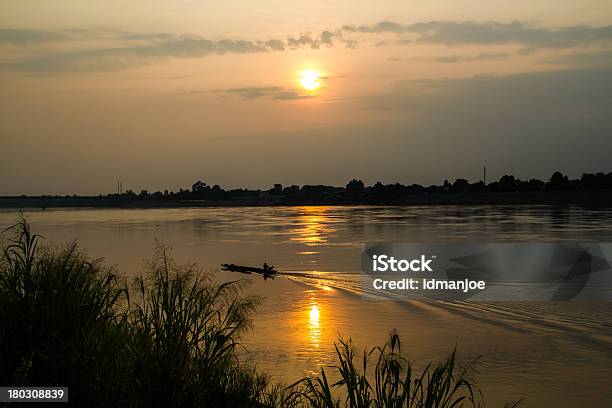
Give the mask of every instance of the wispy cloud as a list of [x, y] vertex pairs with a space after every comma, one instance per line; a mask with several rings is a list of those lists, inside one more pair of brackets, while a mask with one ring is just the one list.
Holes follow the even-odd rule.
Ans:
[[277, 86], [266, 86], [268, 87], [253, 86], [253, 87], [232, 88], [218, 91], [228, 95], [236, 95], [248, 100], [262, 98], [269, 98], [273, 100], [291, 100], [306, 99], [311, 97], [311, 95], [301, 93], [293, 89], [290, 89]]
[[23, 45], [35, 43], [52, 42], [63, 41], [71, 39], [71, 37], [62, 31], [40, 30], [18, 29], [0, 29], [0, 43], [5, 43]]
[[408, 57], [410, 58], [392, 57], [388, 58], [389, 61], [396, 62], [417, 62], [419, 61], [424, 62], [447, 63], [474, 62], [507, 58], [511, 56], [511, 54], [505, 53], [480, 53], [475, 55], [457, 55], [459, 54], [440, 56], [431, 58], [427, 57]]
[[318, 35], [302, 34], [284, 39], [256, 40], [233, 40], [229, 39], [213, 40], [193, 35], [178, 35], [167, 33], [134, 33], [117, 30], [74, 30], [42, 31], [11, 29], [0, 30], [0, 43], [17, 45], [40, 44], [50, 42], [81, 42], [98, 39], [113, 40], [119, 45], [114, 47], [93, 47], [89, 44], [85, 49], [69, 51], [41, 51], [39, 55], [20, 59], [0, 59], [0, 70], [33, 73], [87, 72], [123, 69], [153, 59], [171, 58], [204, 57], [212, 55], [265, 53], [299, 49], [315, 49], [334, 46], [334, 42], [342, 38], [341, 34], [324, 31]]
[[552, 28], [543, 27], [520, 21], [515, 21], [510, 23], [465, 21], [461, 22], [453, 21], [437, 21], [421, 22], [404, 25], [397, 23], [385, 21], [368, 26], [344, 26], [343, 30], [347, 32], [376, 33], [415, 34], [417, 43], [425, 43], [449, 45], [486, 44], [502, 44], [515, 43], [538, 47], [555, 48], [566, 48], [586, 44], [612, 41], [612, 26], [604, 26], [600, 27], [585, 25], [581, 25]]
[[[256, 42], [239, 40], [222, 40], [214, 41], [197, 37], [174, 37], [157, 40], [163, 36], [161, 34], [141, 36], [140, 39], [146, 39], [150, 42], [145, 45], [133, 45], [121, 47], [89, 49], [78, 51], [46, 53], [35, 57], [6, 62], [0, 62], [0, 69], [18, 71], [33, 72], [75, 72], [100, 71], [126, 68], [143, 60], [165, 58], [202, 57], [214, 54], [221, 55], [230, 53], [239, 54], [268, 52], [267, 45]], [[155, 42], [151, 43], [153, 37]]]
[[[594, 26], [584, 25], [549, 28], [518, 21], [509, 23], [493, 22], [481, 22], [433, 21], [404, 24], [388, 21], [384, 21], [371, 25], [352, 26], [348, 24], [336, 30], [325, 30], [318, 33], [304, 33], [265, 40], [211, 39], [196, 35], [180, 35], [169, 33], [136, 33], [119, 30], [101, 29], [32, 30], [12, 29], [0, 29], [0, 43], [20, 46], [39, 45], [38, 55], [16, 58], [5, 54], [0, 60], [0, 70], [35, 74], [103, 71], [121, 69], [149, 62], [154, 59], [175, 58], [194, 58], [214, 55], [282, 52], [299, 49], [319, 49], [325, 47], [336, 47], [355, 48], [361, 44], [384, 46], [403, 44], [438, 44], [450, 46], [519, 44], [527, 51], [540, 48], [564, 49], [573, 47], [612, 44], [612, 26]], [[475, 56], [460, 56], [439, 57], [436, 62], [447, 63], [502, 58], [502, 54], [484, 52]], [[46, 43], [75, 42], [70, 51], [58, 51], [57, 47], [45, 48]], [[109, 40], [114, 46], [96, 44], [96, 39], [104, 39], [107, 45]], [[389, 39], [389, 35], [399, 37]]]

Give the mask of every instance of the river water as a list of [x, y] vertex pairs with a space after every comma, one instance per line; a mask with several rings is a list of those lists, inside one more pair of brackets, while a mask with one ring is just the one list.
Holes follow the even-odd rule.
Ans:
[[[340, 337], [351, 338], [358, 348], [369, 347], [383, 343], [391, 329], [396, 328], [401, 336], [403, 353], [418, 366], [444, 358], [456, 345], [460, 363], [472, 367], [472, 374], [481, 388], [488, 406], [500, 406], [524, 397], [524, 407], [612, 406], [612, 388], [608, 384], [612, 375], [612, 304], [601, 302], [461, 302], [364, 300], [360, 293], [360, 251], [364, 243], [437, 242], [546, 242], [569, 241], [612, 242], [612, 210], [534, 206], [425, 206], [401, 207], [346, 206], [342, 207], [291, 207], [140, 209], [65, 209], [31, 210], [25, 212], [35, 231], [54, 244], [78, 239], [79, 245], [93, 257], [103, 257], [107, 264], [116, 265], [121, 274], [128, 277], [141, 273], [143, 261], [152, 255], [156, 239], [170, 246], [178, 262], [196, 262], [205, 270], [217, 271], [221, 262], [256, 266], [265, 262], [288, 274], [265, 281], [254, 275], [248, 292], [265, 297], [254, 319], [254, 330], [244, 336], [243, 358], [269, 374], [274, 380], [291, 383], [304, 375], [317, 374], [321, 368], [334, 363], [334, 341]], [[7, 227], [19, 219], [15, 210], [0, 210], [0, 227]], [[238, 279], [245, 276], [223, 272], [217, 274], [220, 280]]]

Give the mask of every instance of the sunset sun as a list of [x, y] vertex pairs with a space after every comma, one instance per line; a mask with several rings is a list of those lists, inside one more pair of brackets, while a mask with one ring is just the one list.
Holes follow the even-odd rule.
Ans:
[[320, 87], [321, 83], [320, 80], [321, 76], [319, 71], [311, 69], [306, 69], [299, 72], [299, 81], [302, 87], [309, 91], [315, 90]]

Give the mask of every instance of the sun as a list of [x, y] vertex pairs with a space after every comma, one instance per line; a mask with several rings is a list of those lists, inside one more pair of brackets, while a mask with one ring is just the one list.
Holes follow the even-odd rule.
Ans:
[[302, 87], [309, 91], [315, 90], [321, 86], [321, 75], [319, 71], [311, 69], [306, 69], [299, 72], [299, 81]]

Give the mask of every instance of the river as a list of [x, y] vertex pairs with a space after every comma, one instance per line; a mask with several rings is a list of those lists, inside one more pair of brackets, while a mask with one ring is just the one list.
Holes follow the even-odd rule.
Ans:
[[[404, 207], [341, 206], [337, 207], [286, 207], [143, 209], [67, 209], [27, 210], [25, 214], [35, 230], [51, 245], [74, 240], [94, 258], [103, 257], [106, 264], [115, 265], [122, 276], [132, 277], [142, 272], [143, 260], [152, 255], [156, 239], [168, 244], [178, 262], [197, 262], [203, 270], [216, 271], [222, 262], [258, 266], [265, 262], [288, 274], [266, 281], [254, 275], [248, 292], [265, 297], [254, 318], [253, 331], [244, 336], [241, 356], [277, 381], [291, 383], [303, 375], [315, 374], [334, 362], [334, 342], [338, 337], [351, 338], [358, 347], [371, 347], [384, 341], [390, 329], [397, 328], [402, 339], [402, 351], [420, 368], [427, 362], [441, 360], [456, 346], [461, 364], [469, 364], [489, 406], [499, 406], [524, 397], [523, 407], [611, 406], [612, 388], [608, 384], [612, 372], [612, 304], [603, 302], [465, 302], [364, 300], [360, 293], [360, 251], [364, 243], [437, 242], [546, 242], [569, 241], [612, 242], [612, 210], [591, 210], [578, 207], [518, 206], [418, 206]], [[4, 228], [19, 220], [16, 210], [0, 210], [0, 226]], [[239, 279], [245, 276], [222, 272], [217, 274], [220, 280]]]

